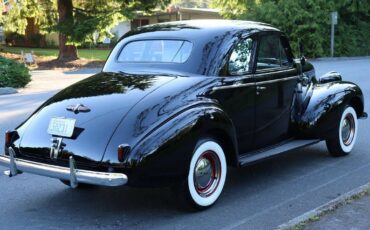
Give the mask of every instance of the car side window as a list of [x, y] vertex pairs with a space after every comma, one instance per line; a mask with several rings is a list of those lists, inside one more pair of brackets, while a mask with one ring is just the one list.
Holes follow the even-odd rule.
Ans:
[[248, 38], [239, 42], [234, 49], [231, 54], [228, 64], [228, 70], [230, 75], [242, 75], [251, 71], [251, 60], [253, 48], [253, 42], [252, 38]]
[[262, 70], [276, 68], [285, 67], [290, 65], [290, 63], [285, 50], [282, 44], [280, 37], [276, 35], [269, 35], [261, 37], [259, 46], [257, 64], [257, 70]]

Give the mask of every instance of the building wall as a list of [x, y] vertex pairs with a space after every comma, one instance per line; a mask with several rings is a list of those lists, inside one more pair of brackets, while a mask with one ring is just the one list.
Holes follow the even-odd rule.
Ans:
[[219, 14], [211, 13], [195, 13], [181, 12], [182, 21], [183, 20], [188, 20], [205, 19], [222, 19], [222, 18]]
[[131, 30], [131, 25], [130, 21], [122, 21], [124, 22], [120, 22], [119, 24], [112, 28], [111, 32], [117, 36], [119, 38], [125, 34], [127, 32]]
[[4, 44], [5, 42], [5, 40], [4, 31], [2, 27], [0, 27], [0, 44]]
[[[132, 29], [134, 29], [138, 26], [146, 25], [147, 23], [152, 24], [170, 21], [186, 20], [199, 19], [222, 19], [222, 18], [218, 13], [214, 12], [183, 12], [182, 13], [181, 8], [179, 12], [167, 13], [163, 13], [155, 15], [149, 16], [140, 16], [136, 17], [134, 21], [125, 21], [120, 23], [112, 29], [112, 32], [117, 34], [119, 38], [120, 37], [124, 34]], [[139, 22], [142, 21], [143, 23]]]
[[52, 47], [55, 46], [55, 47], [59, 46], [59, 38], [58, 33], [54, 32], [53, 33], [47, 34], [45, 36], [46, 43], [48, 47]]

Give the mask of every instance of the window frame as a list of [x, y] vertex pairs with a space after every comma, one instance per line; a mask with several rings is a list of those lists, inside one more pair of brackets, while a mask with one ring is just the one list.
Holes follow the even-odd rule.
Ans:
[[[122, 45], [122, 46], [117, 53], [115, 60], [117, 63], [121, 63], [140, 64], [184, 64], [188, 62], [193, 54], [194, 50], [194, 43], [190, 41], [185, 39], [159, 38], [155, 38], [151, 39], [150, 38], [146, 39], [137, 39], [129, 41]], [[131, 43], [135, 42], [148, 41], [176, 41], [187, 42], [191, 44], [191, 50], [189, 55], [185, 62], [171, 62], [151, 61], [136, 61], [132, 62], [124, 61], [120, 61], [119, 58], [121, 54], [125, 47]]]
[[[228, 53], [227, 56], [226, 61], [223, 68], [221, 69], [220, 73], [223, 72], [226, 74], [219, 74], [219, 76], [234, 77], [243, 76], [251, 74], [253, 74], [255, 58], [256, 53], [257, 41], [255, 34], [250, 35], [250, 34], [242, 36], [241, 36], [235, 44], [230, 48]], [[247, 40], [248, 39], [252, 39], [252, 49], [251, 53], [249, 70], [247, 72], [241, 73], [240, 74], [230, 73], [229, 68], [229, 64], [231, 56], [233, 52], [237, 46], [239, 44], [243, 41]]]
[[[288, 70], [294, 68], [293, 65], [293, 56], [291, 52], [291, 47], [290, 49], [289, 43], [286, 37], [280, 32], [273, 32], [269, 31], [271, 32], [263, 32], [259, 33], [257, 40], [257, 45], [255, 53], [255, 58], [254, 62], [253, 73], [264, 73], [275, 72], [284, 70]], [[279, 51], [280, 65], [281, 66], [277, 67], [262, 69], [257, 69], [258, 58], [259, 56], [259, 51], [261, 43], [262, 38], [267, 36], [276, 36], [280, 42], [279, 43], [279, 47], [283, 49], [280, 50], [284, 50], [287, 58], [290, 64], [286, 66], [282, 66], [281, 63], [281, 54]], [[284, 47], [284, 44], [285, 42], [285, 45], [288, 45], [288, 47]]]

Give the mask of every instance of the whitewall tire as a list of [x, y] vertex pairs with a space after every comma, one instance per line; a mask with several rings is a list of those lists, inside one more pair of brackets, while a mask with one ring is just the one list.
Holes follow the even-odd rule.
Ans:
[[181, 195], [184, 199], [186, 206], [197, 209], [204, 209], [210, 207], [217, 201], [223, 190], [226, 178], [227, 170], [227, 165], [224, 152], [221, 146], [213, 140], [206, 140], [198, 143], [193, 153], [189, 167], [188, 175], [182, 186]]
[[343, 109], [341, 117], [338, 123], [339, 123], [332, 138], [326, 140], [327, 147], [331, 155], [336, 156], [341, 156], [348, 155], [352, 150], [356, 142], [358, 130], [358, 123], [357, 116], [356, 112], [353, 107], [348, 106]]

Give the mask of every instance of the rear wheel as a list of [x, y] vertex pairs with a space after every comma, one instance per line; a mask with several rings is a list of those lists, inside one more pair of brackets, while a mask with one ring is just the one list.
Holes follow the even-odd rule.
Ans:
[[358, 125], [357, 116], [356, 112], [353, 107], [347, 105], [343, 110], [340, 120], [337, 122], [339, 123], [332, 138], [326, 140], [326, 144], [329, 151], [332, 156], [343, 156], [349, 154], [353, 148], [356, 141], [358, 129]]
[[178, 191], [180, 197], [187, 207], [194, 209], [204, 209], [213, 205], [219, 197], [223, 189], [225, 183], [227, 168], [226, 159], [222, 148], [218, 143], [213, 140], [200, 141], [195, 150], [191, 159], [188, 175], [185, 181], [180, 186]]

